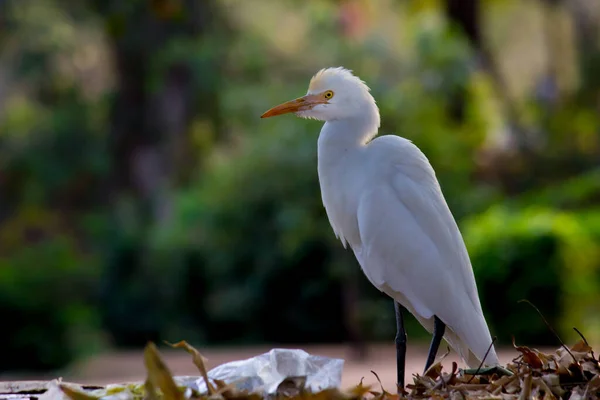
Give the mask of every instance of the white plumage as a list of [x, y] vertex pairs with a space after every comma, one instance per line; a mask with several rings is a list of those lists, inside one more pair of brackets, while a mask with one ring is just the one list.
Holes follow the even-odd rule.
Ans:
[[[325, 121], [318, 140], [318, 171], [323, 201], [332, 229], [344, 245], [350, 246], [370, 282], [409, 310], [429, 332], [433, 331], [435, 315], [446, 325], [444, 338], [471, 368], [477, 368], [492, 342], [491, 336], [480, 305], [476, 284], [467, 250], [457, 225], [444, 198], [433, 169], [425, 155], [410, 141], [394, 135], [375, 137], [380, 124], [379, 111], [367, 85], [345, 68], [330, 68], [319, 71], [312, 79], [306, 96], [280, 105], [266, 112], [263, 118], [292, 112], [301, 117], [318, 119]], [[492, 346], [485, 361], [486, 366], [499, 364], [496, 352]]]

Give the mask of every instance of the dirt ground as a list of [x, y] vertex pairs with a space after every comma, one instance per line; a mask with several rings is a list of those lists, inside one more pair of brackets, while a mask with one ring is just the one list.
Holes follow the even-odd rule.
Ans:
[[[285, 348], [301, 348], [311, 354], [345, 359], [342, 387], [348, 387], [358, 384], [363, 376], [365, 384], [378, 384], [374, 376], [370, 371], [375, 371], [381, 379], [385, 388], [391, 391], [395, 390], [396, 371], [395, 362], [395, 349], [393, 344], [378, 344], [369, 346], [368, 358], [362, 361], [353, 360], [348, 346], [340, 345], [331, 345], [323, 346], [315, 345], [294, 347], [289, 345]], [[145, 376], [142, 357], [142, 351], [136, 351], [105, 354], [80, 363], [71, 370], [77, 372], [62, 374], [64, 380], [79, 383], [101, 384], [143, 380]], [[260, 347], [197, 349], [209, 359], [209, 368], [231, 361], [245, 359], [269, 351], [271, 346]], [[183, 351], [161, 349], [161, 353], [172, 372], [176, 375], [198, 375], [189, 355]], [[410, 345], [407, 352], [406, 375], [407, 384], [412, 381], [412, 374], [422, 372], [427, 352], [427, 346]], [[517, 355], [513, 348], [497, 350], [500, 360], [503, 364], [511, 360]], [[443, 362], [444, 367], [450, 369], [453, 361], [457, 361], [459, 366], [463, 366], [455, 354], [451, 353]], [[446, 347], [441, 347], [440, 354], [445, 353]]]

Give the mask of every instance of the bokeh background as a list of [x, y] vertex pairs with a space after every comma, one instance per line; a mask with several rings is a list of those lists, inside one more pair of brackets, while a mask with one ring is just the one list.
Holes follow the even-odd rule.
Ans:
[[[149, 341], [186, 340], [202, 348], [223, 346], [350, 343], [356, 358], [364, 357], [369, 343], [384, 342], [393, 351], [394, 322], [392, 302], [368, 284], [353, 256], [335, 240], [321, 203], [316, 167], [316, 141], [322, 123], [286, 116], [263, 121], [258, 117], [271, 106], [305, 93], [310, 78], [319, 68], [342, 65], [353, 70], [370, 85], [382, 113], [382, 133], [397, 133], [415, 142], [429, 157], [469, 248], [486, 316], [500, 347], [511, 346], [511, 334], [522, 344], [557, 347], [558, 343], [534, 309], [518, 300], [531, 300], [566, 342], [576, 341], [575, 326], [593, 343], [600, 343], [600, 5], [597, 0], [104, 0], [0, 0], [0, 212], [0, 372], [60, 371], [78, 361], [110, 351], [138, 351]], [[412, 318], [408, 326], [411, 343], [430, 340]]]

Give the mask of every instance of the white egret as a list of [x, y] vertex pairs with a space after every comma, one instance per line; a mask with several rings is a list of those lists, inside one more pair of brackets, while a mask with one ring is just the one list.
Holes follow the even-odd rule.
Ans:
[[443, 336], [469, 367], [476, 368], [482, 363], [487, 366], [498, 365], [498, 360], [481, 306], [469, 256], [460, 232], [443, 195], [434, 171], [425, 155], [411, 141], [394, 135], [376, 137], [380, 123], [379, 111], [367, 85], [348, 70], [340, 67], [323, 69], [312, 78], [306, 95], [271, 108], [261, 118], [293, 113], [300, 117], [325, 121], [318, 140], [318, 173], [323, 203], [333, 230], [344, 246], [349, 245], [370, 282], [394, 300], [397, 326], [396, 346], [399, 388], [403, 388], [406, 346], [406, 335], [402, 313], [403, 308], [409, 310], [433, 337], [425, 366], [425, 371], [433, 364]]

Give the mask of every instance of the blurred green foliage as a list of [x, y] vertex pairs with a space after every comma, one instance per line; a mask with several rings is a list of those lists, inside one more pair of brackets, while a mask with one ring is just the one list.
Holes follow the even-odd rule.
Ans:
[[[470, 250], [486, 317], [503, 346], [515, 335], [519, 343], [554, 344], [554, 338], [532, 308], [519, 299], [530, 299], [567, 341], [575, 325], [593, 341], [600, 342], [600, 234], [599, 187], [600, 125], [597, 102], [600, 47], [579, 24], [560, 31], [564, 42], [584, 46], [570, 59], [559, 41], [545, 41], [546, 32], [512, 20], [522, 13], [544, 17], [548, 2], [480, 1], [485, 16], [480, 23], [489, 38], [489, 48], [479, 48], [445, 15], [444, 1], [381, 2], [320, 0], [311, 2], [153, 0], [146, 2], [40, 0], [35, 2], [0, 1], [0, 260], [0, 314], [13, 328], [2, 332], [3, 343], [12, 350], [3, 356], [0, 369], [55, 368], [103, 345], [138, 347], [150, 340], [185, 340], [205, 343], [328, 342], [355, 340], [351, 331], [360, 331], [366, 340], [392, 340], [394, 329], [392, 302], [368, 284], [352, 255], [334, 237], [321, 203], [316, 166], [316, 140], [321, 123], [284, 117], [264, 121], [257, 117], [271, 106], [304, 93], [310, 76], [321, 67], [343, 65], [354, 70], [371, 88], [382, 113], [382, 133], [397, 133], [414, 141], [429, 157]], [[496, 39], [517, 32], [523, 40], [517, 53], [513, 42]], [[566, 19], [578, 19], [560, 1], [554, 10]], [[409, 320], [411, 337], [426, 337], [413, 319]], [[493, 68], [480, 61], [489, 51]]]
[[[593, 316], [597, 314], [600, 301], [600, 243], [598, 239], [600, 231], [599, 219], [600, 215], [597, 211], [580, 213], [567, 212], [533, 206], [525, 209], [513, 210], [497, 207], [492, 208], [483, 214], [465, 221], [465, 235], [477, 276], [484, 309], [488, 311], [488, 322], [499, 337], [508, 338], [512, 335], [518, 338], [529, 338], [537, 343], [549, 345], [554, 344], [554, 338], [547, 335], [545, 324], [535, 310], [525, 303], [517, 304], [521, 299], [527, 299], [537, 306], [551, 325], [572, 339], [575, 335], [570, 328], [585, 326], [596, 341], [597, 322]], [[561, 313], [556, 310], [569, 310]]]
[[0, 369], [50, 368], [58, 366], [81, 354], [89, 354], [102, 343], [97, 331], [100, 327], [93, 290], [99, 277], [98, 264], [83, 252], [80, 243], [65, 231], [61, 221], [48, 211], [23, 206], [17, 214], [5, 222], [0, 231], [0, 250], [3, 256], [0, 260], [0, 314], [5, 327], [0, 335], [2, 342], [10, 346], [10, 351], [6, 351], [1, 359]]

